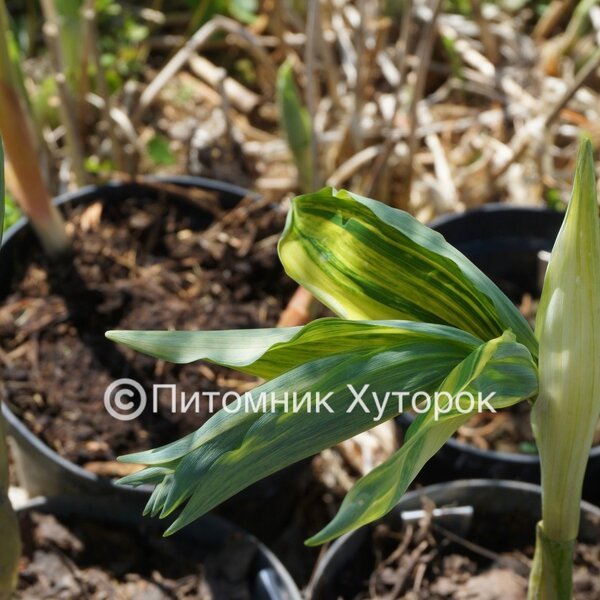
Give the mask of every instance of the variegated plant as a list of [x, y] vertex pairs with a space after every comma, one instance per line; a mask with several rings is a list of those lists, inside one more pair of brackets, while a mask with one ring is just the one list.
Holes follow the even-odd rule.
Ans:
[[[407, 392], [406, 405], [415, 392], [446, 392], [448, 398], [461, 399], [461, 392], [493, 394], [493, 408], [504, 408], [526, 399], [533, 403], [533, 420], [542, 462], [544, 501], [530, 590], [530, 598], [570, 598], [572, 549], [577, 532], [583, 475], [600, 409], [600, 371], [595, 363], [600, 340], [600, 241], [591, 143], [585, 140], [579, 154], [573, 195], [550, 262], [535, 332], [497, 286], [439, 235], [407, 214], [350, 192], [328, 189], [295, 198], [278, 250], [287, 273], [341, 317], [320, 319], [302, 328], [196, 332], [108, 332], [108, 337], [150, 355], [181, 364], [202, 359], [265, 378], [254, 394], [264, 392], [282, 402], [265, 411], [218, 412], [193, 434], [164, 447], [124, 457], [123, 461], [147, 465], [145, 469], [122, 480], [124, 484], [156, 484], [146, 512], [164, 517], [184, 506], [167, 533], [176, 531], [252, 483], [288, 465], [374, 426], [373, 414], [363, 410], [346, 412], [353, 398], [347, 383], [357, 390], [369, 383], [369, 394], [400, 390]], [[437, 418], [433, 411], [421, 414], [410, 427], [402, 449], [355, 484], [332, 522], [306, 543], [321, 544], [387, 513], [397, 502], [426, 462], [469, 417], [469, 405], [458, 403]], [[285, 393], [332, 392], [328, 411], [285, 411]], [[382, 408], [383, 419], [395, 417], [400, 407], [392, 401]]]

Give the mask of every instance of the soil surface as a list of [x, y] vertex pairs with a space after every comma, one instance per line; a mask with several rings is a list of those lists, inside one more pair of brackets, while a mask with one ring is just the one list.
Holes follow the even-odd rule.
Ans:
[[[102, 476], [123, 476], [129, 466], [114, 461], [118, 455], [169, 443], [198, 428], [209, 416], [206, 404], [202, 413], [170, 414], [170, 394], [164, 394], [159, 415], [148, 411], [132, 421], [116, 421], [105, 410], [103, 399], [106, 386], [116, 379], [127, 376], [141, 382], [151, 399], [151, 384], [175, 384], [190, 397], [193, 392], [243, 390], [256, 384], [252, 378], [206, 363], [175, 365], [152, 359], [107, 341], [103, 335], [107, 329], [229, 329], [273, 326], [297, 285], [284, 274], [275, 249], [287, 216], [283, 210], [269, 203], [243, 200], [237, 209], [222, 212], [211, 226], [203, 212], [194, 217], [171, 197], [146, 202], [144, 198], [131, 198], [125, 201], [98, 203], [69, 209], [75, 271], [67, 264], [50, 265], [32, 241], [23, 245], [12, 285], [0, 309], [0, 390], [3, 399], [31, 430], [62, 456]], [[308, 582], [321, 549], [304, 547], [303, 540], [322, 528], [334, 515], [347, 488], [332, 491], [324, 483], [319, 464], [314, 471], [306, 460], [280, 481], [277, 474], [257, 494], [234, 497], [216, 510], [271, 546], [301, 587]], [[208, 195], [200, 199], [212, 209], [216, 200]], [[265, 497], [269, 505], [277, 510], [265, 510]]]
[[[237, 208], [220, 213], [210, 226], [210, 214], [164, 194], [149, 203], [143, 198], [98, 202], [69, 209], [72, 226], [73, 262], [49, 263], [34, 243], [23, 245], [12, 286], [0, 309], [0, 330], [2, 398], [36, 435], [62, 456], [103, 476], [122, 476], [124, 467], [114, 462], [118, 455], [169, 443], [198, 428], [210, 415], [207, 401], [201, 402], [200, 409], [172, 414], [170, 392], [159, 393], [158, 414], [153, 414], [152, 384], [177, 384], [177, 392], [191, 397], [193, 392], [243, 390], [252, 384], [250, 378], [208, 364], [174, 365], [148, 358], [106, 340], [104, 334], [107, 329], [228, 329], [273, 326], [296, 285], [284, 275], [275, 247], [285, 221], [285, 212], [268, 202], [244, 199]], [[135, 420], [117, 422], [105, 409], [103, 400], [106, 387], [116, 379], [128, 377], [140, 382], [149, 396], [147, 410]], [[219, 205], [211, 193], [190, 199], [215, 211]]]
[[254, 580], [256, 576], [253, 564], [257, 551], [256, 544], [234, 533], [222, 548], [210, 551], [189, 542], [176, 542], [172, 539], [149, 535], [143, 527], [122, 526], [80, 519], [58, 519], [53, 516], [35, 512], [21, 516], [24, 545], [24, 551], [16, 599], [21, 600], [184, 600], [250, 600], [253, 596]]
[[[527, 583], [534, 548], [531, 544], [523, 544], [519, 550], [510, 550], [505, 547], [511, 540], [492, 525], [492, 536], [487, 526], [485, 536], [478, 540], [477, 532], [467, 540], [433, 523], [427, 515], [420, 523], [405, 526], [400, 532], [385, 525], [378, 525], [373, 531], [370, 558], [361, 557], [361, 568], [346, 567], [338, 597], [345, 600], [362, 600], [380, 598], [392, 600], [525, 600], [527, 596]], [[597, 600], [600, 596], [600, 546], [579, 543], [576, 549], [574, 576], [574, 600]], [[370, 564], [372, 573], [363, 567]], [[505, 522], [504, 534], [510, 529]], [[509, 520], [514, 515], [506, 515]]]

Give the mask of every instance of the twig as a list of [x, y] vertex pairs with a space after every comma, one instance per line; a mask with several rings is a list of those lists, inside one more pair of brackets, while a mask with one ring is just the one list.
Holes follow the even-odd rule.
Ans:
[[339, 108], [341, 106], [341, 102], [338, 91], [339, 82], [338, 71], [338, 66], [335, 61], [331, 46], [325, 37], [322, 26], [321, 19], [317, 19], [317, 27], [316, 34], [319, 47], [319, 53], [324, 64], [325, 74], [329, 95], [334, 105]]
[[[546, 115], [542, 117], [540, 123], [535, 123], [542, 131], [548, 127], [559, 115], [561, 111], [593, 72], [600, 66], [600, 48], [598, 48], [579, 71], [571, 84], [561, 97], [554, 105]], [[521, 157], [529, 144], [531, 136], [526, 135], [527, 130], [521, 130], [521, 135], [516, 134], [511, 144], [511, 155], [498, 167], [492, 171], [492, 178], [495, 179], [503, 175], [512, 164]]]
[[566, 14], [573, 9], [577, 1], [578, 0], [553, 0], [546, 9], [534, 28], [533, 37], [536, 40], [542, 40], [548, 36]]
[[143, 113], [150, 105], [161, 90], [202, 46], [218, 31], [225, 31], [242, 39], [249, 52], [264, 66], [267, 72], [269, 81], [262, 83], [264, 89], [271, 89], [276, 79], [276, 70], [270, 58], [261, 47], [258, 38], [241, 25], [233, 20], [222, 16], [216, 16], [201, 27], [173, 57], [146, 88], [140, 98], [138, 106], [132, 119], [134, 123], [139, 122]]
[[117, 169], [123, 171], [125, 170], [125, 164], [122, 149], [113, 127], [111, 115], [112, 101], [106, 82], [106, 77], [104, 69], [100, 59], [96, 17], [95, 0], [86, 0], [82, 12], [82, 16], [86, 29], [89, 46], [88, 50], [96, 73], [96, 80], [98, 92], [103, 101], [102, 112], [109, 129], [109, 135], [111, 142], [112, 151]]
[[[223, 82], [223, 87], [228, 99], [237, 109], [246, 114], [251, 112], [260, 104], [261, 100], [259, 96], [244, 86], [236, 80], [227, 76]], [[215, 89], [219, 88], [222, 68], [216, 66], [203, 56], [196, 54], [190, 57], [189, 62], [190, 67], [194, 74], [207, 83]]]
[[365, 192], [367, 196], [371, 196], [374, 192], [377, 185], [390, 157], [396, 142], [393, 134], [393, 130], [401, 109], [401, 96], [403, 91], [406, 75], [406, 69], [408, 64], [409, 42], [410, 30], [412, 22], [412, 0], [406, 0], [404, 4], [404, 10], [399, 41], [396, 48], [401, 52], [398, 67], [398, 81], [394, 96], [394, 105], [390, 119], [387, 124], [388, 134], [385, 140], [383, 148], [365, 182]]
[[383, 149], [383, 145], [379, 144], [378, 145], [370, 146], [356, 153], [338, 167], [330, 176], [327, 180], [327, 185], [334, 187], [338, 187], [353, 175], [364, 165], [375, 159]]
[[341, 67], [344, 72], [349, 89], [355, 88], [357, 79], [356, 60], [356, 53], [348, 32], [345, 26], [343, 18], [339, 11], [339, 0], [332, 0], [332, 5], [331, 24], [337, 40], [340, 49]]
[[[461, 208], [461, 204], [459, 203], [457, 190], [452, 175], [450, 165], [442, 144], [436, 133], [430, 133], [425, 135], [425, 143], [429, 148], [433, 156], [434, 166], [434, 171], [439, 183], [438, 190], [444, 201], [443, 212], [453, 211]], [[419, 106], [419, 120], [425, 125], [433, 123], [433, 118], [427, 106], [423, 104]]]
[[413, 175], [413, 164], [417, 141], [416, 133], [417, 121], [417, 106], [424, 94], [426, 79], [436, 36], [437, 26], [437, 19], [441, 11], [443, 0], [434, 0], [431, 17], [423, 36], [417, 52], [420, 62], [409, 111], [409, 115], [410, 131], [408, 141], [408, 157], [407, 161], [408, 167], [407, 177], [404, 188], [404, 196], [405, 204], [408, 204], [410, 199]]
[[354, 150], [359, 150], [362, 146], [362, 134], [361, 119], [364, 102], [363, 98], [366, 76], [365, 72], [366, 50], [366, 0], [358, 0], [359, 24], [356, 34], [356, 71], [357, 75], [354, 93], [354, 104], [351, 122], [351, 126], [352, 138]]
[[496, 40], [490, 29], [486, 20], [482, 12], [481, 0], [471, 0], [471, 3], [474, 19], [479, 28], [481, 41], [485, 50], [486, 57], [493, 65], [497, 65], [500, 58], [500, 54]]
[[529, 565], [519, 560], [499, 555], [499, 554], [466, 539], [456, 534], [433, 522], [431, 527], [449, 540], [464, 547], [465, 548], [498, 564], [513, 570], [520, 576], [527, 577], [529, 573]]
[[231, 106], [227, 92], [226, 93], [225, 83], [227, 79], [227, 71], [223, 68], [218, 68], [219, 70], [217, 74], [218, 80], [217, 86], [221, 99], [221, 109], [224, 119], [226, 135], [233, 153], [239, 148], [235, 138], [233, 125], [231, 118]]
[[60, 110], [70, 156], [72, 169], [79, 186], [84, 186], [86, 181], [86, 175], [84, 167], [84, 161], [83, 146], [75, 119], [74, 103], [68, 86], [64, 68], [64, 62], [59, 37], [58, 14], [53, 0], [41, 0], [45, 21], [43, 29], [53, 65], [58, 93], [60, 97]]
[[580, 87], [584, 84], [587, 79], [600, 65], [600, 48], [598, 48], [579, 71], [576, 76], [571, 85], [565, 92], [558, 102], [554, 106], [550, 112], [546, 117], [545, 121], [546, 125], [550, 124], [557, 117], [559, 113], [575, 94]]
[[307, 108], [310, 118], [310, 148], [312, 159], [312, 187], [315, 191], [319, 186], [320, 176], [320, 172], [318, 156], [318, 145], [314, 123], [318, 105], [315, 72], [316, 39], [318, 34], [319, 6], [319, 0], [309, 0], [306, 27], [306, 43], [305, 47], [304, 60], [306, 72], [306, 102]]

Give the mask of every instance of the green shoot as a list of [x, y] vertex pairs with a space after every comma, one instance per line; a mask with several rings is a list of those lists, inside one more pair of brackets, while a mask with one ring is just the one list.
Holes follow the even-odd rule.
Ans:
[[309, 112], [302, 102], [299, 91], [294, 80], [294, 75], [292, 65], [288, 60], [280, 66], [277, 77], [277, 101], [279, 108], [281, 126], [284, 132], [297, 167], [300, 186], [305, 193], [312, 189], [313, 175], [315, 166], [312, 159], [311, 146], [312, 130]]
[[[589, 140], [581, 143], [572, 198], [548, 268], [536, 332], [499, 288], [442, 237], [404, 212], [350, 192], [328, 188], [294, 199], [278, 252], [288, 274], [340, 317], [316, 320], [304, 327], [237, 331], [108, 332], [106, 337], [149, 355], [177, 363], [205, 360], [264, 378], [265, 382], [241, 400], [236, 411], [219, 411], [196, 432], [164, 447], [120, 458], [147, 467], [121, 480], [126, 485], [157, 484], [145, 512], [165, 517], [184, 507], [166, 533], [173, 533], [249, 485], [282, 468], [398, 415], [411, 405], [421, 412], [409, 429], [403, 448], [354, 484], [333, 520], [306, 542], [310, 545], [322, 544], [388, 513], [397, 503], [422, 468], [454, 432], [476, 412], [502, 409], [526, 400], [533, 402], [533, 422], [542, 464], [543, 508], [530, 587], [530, 598], [565, 600], [570, 597], [573, 547], [577, 536], [583, 475], [600, 411], [600, 371], [596, 363], [600, 339], [600, 229], [595, 193], [593, 154]], [[326, 410], [316, 411], [306, 394], [328, 394]], [[362, 410], [348, 410], [364, 385], [369, 390]], [[389, 394], [400, 389], [404, 394], [390, 402]]]

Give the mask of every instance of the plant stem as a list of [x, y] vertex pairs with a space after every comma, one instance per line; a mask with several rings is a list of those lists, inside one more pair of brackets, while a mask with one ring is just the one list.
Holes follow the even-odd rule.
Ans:
[[3, 137], [7, 154], [18, 183], [17, 199], [32, 223], [46, 252], [51, 255], [61, 254], [68, 248], [69, 244], [62, 219], [56, 208], [51, 203], [38, 163], [38, 157], [33, 139], [32, 125], [23, 100], [18, 93], [19, 87], [15, 84], [13, 69], [6, 41], [5, 33], [8, 29], [8, 21], [4, 0], [0, 0], [0, 131]]
[[75, 117], [74, 102], [68, 86], [63, 55], [60, 43], [59, 35], [58, 14], [53, 0], [41, 0], [45, 21], [43, 30], [55, 73], [55, 78], [60, 101], [61, 120], [65, 128], [65, 133], [70, 156], [72, 169], [78, 185], [83, 186], [86, 182], [86, 175], [84, 165], [83, 147]]
[[306, 81], [305, 94], [306, 104], [309, 116], [310, 138], [310, 151], [312, 167], [310, 175], [310, 189], [303, 190], [305, 193], [317, 190], [320, 184], [318, 152], [318, 142], [314, 125], [318, 102], [317, 97], [315, 68], [317, 31], [319, 19], [319, 0], [310, 0], [308, 7], [306, 29], [306, 43], [304, 57], [306, 72]]
[[572, 591], [572, 565], [575, 540], [563, 542], [554, 541], [545, 535], [542, 521], [536, 527], [536, 546], [529, 583], [528, 600], [570, 600]]
[[532, 600], [569, 600], [571, 596], [573, 547], [579, 530], [582, 489], [586, 466], [600, 414], [600, 366], [596, 363], [600, 336], [600, 297], [597, 292], [600, 282], [600, 227], [597, 204], [593, 149], [589, 140], [583, 140], [579, 153], [571, 199], [548, 265], [536, 321], [536, 335], [539, 341], [539, 393], [532, 408], [531, 421], [540, 456], [542, 481], [542, 521], [537, 530], [537, 544], [528, 597]]
[[95, 4], [95, 0], [85, 0], [82, 10], [82, 17], [87, 34], [87, 38], [89, 45], [89, 54], [92, 60], [96, 76], [97, 89], [99, 94], [103, 101], [103, 115], [108, 127], [112, 151], [117, 169], [123, 172], [126, 170], [125, 162], [120, 142], [116, 134], [116, 128], [111, 116], [112, 100], [107, 84], [105, 71], [101, 61], [99, 40], [97, 26], [97, 18]]
[[442, 8], [443, 0], [433, 0], [432, 13], [430, 20], [426, 25], [422, 34], [421, 41], [417, 49], [417, 54], [419, 58], [419, 62], [408, 115], [410, 125], [410, 129], [408, 141], [408, 152], [407, 165], [408, 169], [404, 189], [404, 196], [401, 200], [405, 203], [404, 206], [408, 206], [410, 200], [413, 177], [414, 177], [414, 159], [417, 148], [417, 138], [416, 134], [417, 124], [417, 108], [419, 103], [422, 99], [425, 91], [426, 80], [432, 55], [437, 32], [437, 20]]

